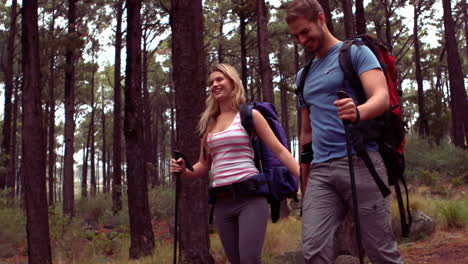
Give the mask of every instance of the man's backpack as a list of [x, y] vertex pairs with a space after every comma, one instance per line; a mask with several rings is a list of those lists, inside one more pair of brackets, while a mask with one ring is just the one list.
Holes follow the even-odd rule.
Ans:
[[[409, 235], [412, 219], [409, 204], [408, 188], [404, 176], [404, 171], [405, 165], [403, 152], [405, 144], [405, 131], [402, 119], [401, 104], [400, 97], [403, 93], [398, 88], [397, 76], [395, 63], [395, 59], [389, 52], [385, 46], [375, 39], [367, 35], [359, 35], [344, 41], [340, 49], [339, 58], [339, 63], [344, 75], [345, 80], [349, 83], [356, 95], [358, 101], [357, 105], [364, 103], [367, 99], [358, 74], [354, 71], [351, 59], [351, 46], [356, 45], [360, 46], [365, 45], [371, 50], [378, 60], [383, 70], [386, 77], [388, 89], [390, 108], [380, 116], [372, 120], [360, 121], [357, 125], [353, 125], [351, 130], [353, 139], [353, 144], [358, 156], [362, 158], [384, 197], [388, 196], [391, 192], [378, 175], [366, 150], [366, 143], [369, 141], [376, 141], [379, 147], [379, 151], [382, 157], [387, 170], [389, 185], [394, 185], [399, 208], [402, 231], [402, 235], [406, 237]], [[311, 61], [304, 67], [297, 93], [302, 96], [305, 81], [307, 73], [311, 65]], [[405, 189], [406, 195], [406, 210], [404, 205], [400, 186], [400, 182]]]
[[262, 141], [259, 137], [254, 136], [254, 126], [252, 110], [255, 109], [261, 113], [266, 120], [279, 141], [289, 150], [285, 132], [278, 118], [278, 115], [273, 104], [266, 102], [253, 102], [240, 105], [240, 112], [241, 122], [244, 128], [252, 139], [252, 145], [255, 155], [255, 164], [258, 170], [263, 173], [269, 188], [269, 192], [267, 196], [270, 205], [272, 222], [274, 223], [279, 219], [280, 213], [280, 205], [283, 200], [287, 198], [295, 198], [298, 190], [298, 185], [297, 178], [284, 167], [267, 146]]

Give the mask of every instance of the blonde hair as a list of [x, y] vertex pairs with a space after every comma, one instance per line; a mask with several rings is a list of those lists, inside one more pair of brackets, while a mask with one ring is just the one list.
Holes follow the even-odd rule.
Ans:
[[288, 24], [292, 23], [294, 21], [299, 18], [304, 18], [310, 21], [316, 22], [319, 17], [319, 13], [323, 13], [323, 9], [319, 3], [315, 0], [293, 0], [288, 6], [286, 12], [286, 20]]
[[[210, 74], [214, 72], [219, 72], [223, 74], [233, 85], [231, 107], [234, 110], [238, 110], [240, 105], [246, 102], [245, 93], [244, 88], [237, 71], [233, 66], [226, 64], [217, 64], [211, 69]], [[198, 130], [202, 138], [203, 136], [203, 142], [205, 142], [207, 133], [212, 129], [213, 122], [220, 113], [220, 107], [218, 102], [214, 98], [212, 94], [210, 93], [206, 100], [206, 106], [205, 110], [201, 115], [198, 125]]]

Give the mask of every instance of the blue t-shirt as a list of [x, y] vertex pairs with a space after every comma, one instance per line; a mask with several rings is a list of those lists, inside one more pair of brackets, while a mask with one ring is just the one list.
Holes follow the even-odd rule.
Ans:
[[[338, 61], [339, 51], [343, 43], [341, 42], [334, 46], [323, 56], [314, 60], [308, 72], [304, 86], [303, 96], [298, 96], [298, 101], [299, 107], [309, 107], [312, 132], [312, 147], [314, 154], [313, 164], [324, 162], [331, 159], [345, 157], [347, 154], [345, 133], [342, 121], [338, 117], [337, 108], [333, 103], [338, 99], [336, 93], [340, 90], [344, 90], [356, 103], [357, 99], [355, 94], [347, 82], [344, 81], [344, 75], [341, 69]], [[362, 73], [375, 68], [381, 69], [379, 62], [368, 47], [352, 45], [351, 50], [351, 58], [354, 70], [360, 76]], [[296, 85], [298, 85], [302, 74], [302, 70], [297, 74]], [[369, 150], [376, 150], [378, 145], [372, 144], [368, 146]]]

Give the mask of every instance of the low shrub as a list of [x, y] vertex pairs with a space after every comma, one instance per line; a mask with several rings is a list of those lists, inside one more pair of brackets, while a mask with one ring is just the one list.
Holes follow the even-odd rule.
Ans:
[[174, 216], [175, 204], [175, 185], [165, 185], [163, 186], [159, 186], [150, 190], [148, 195], [149, 197], [149, 204], [152, 218], [156, 217], [160, 219], [166, 219]]
[[443, 143], [439, 146], [432, 144], [428, 141], [414, 136], [407, 137], [407, 143], [405, 149], [406, 167], [406, 171], [405, 173], [409, 180], [425, 183], [428, 179], [429, 183], [434, 183], [437, 172], [442, 179], [448, 178], [463, 177], [468, 174], [468, 152], [449, 143]]
[[468, 223], [468, 200], [467, 199], [463, 200], [454, 200], [456, 201], [451, 200], [439, 201], [436, 207], [437, 213], [438, 222], [441, 222], [445, 227], [450, 228], [464, 228]]
[[0, 208], [0, 244], [15, 247], [19, 246], [26, 238], [26, 218], [22, 210], [17, 207], [11, 208]]

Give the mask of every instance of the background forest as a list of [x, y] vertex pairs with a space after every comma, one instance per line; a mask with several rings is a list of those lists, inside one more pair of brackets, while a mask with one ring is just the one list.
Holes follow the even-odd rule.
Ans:
[[[169, 263], [172, 259], [175, 183], [169, 172], [172, 150], [179, 149], [192, 161], [198, 160], [199, 146], [196, 125], [208, 92], [206, 80], [211, 65], [218, 63], [232, 64], [239, 70], [249, 101], [268, 101], [274, 103], [286, 130], [292, 153], [297, 156], [299, 123], [295, 101], [295, 80], [297, 72], [311, 56], [295, 43], [284, 19], [287, 1], [275, 0], [66, 0], [0, 0], [0, 253], [0, 263], [126, 263], [130, 259], [140, 259], [138, 263]], [[341, 40], [357, 34], [369, 34], [381, 40], [395, 57], [407, 132], [406, 175], [411, 184], [412, 210], [420, 210], [434, 218], [439, 226], [467, 233], [468, 131], [467, 73], [468, 65], [468, 4], [462, 0], [320, 0], [326, 14], [328, 28]], [[219, 240], [207, 221], [208, 209], [207, 198], [209, 179], [205, 177], [194, 181], [181, 180], [179, 219], [180, 263], [224, 263], [225, 259]], [[300, 222], [294, 216], [294, 204], [283, 209], [284, 221], [270, 226], [264, 251], [266, 263], [287, 263], [274, 259], [299, 248]]]

